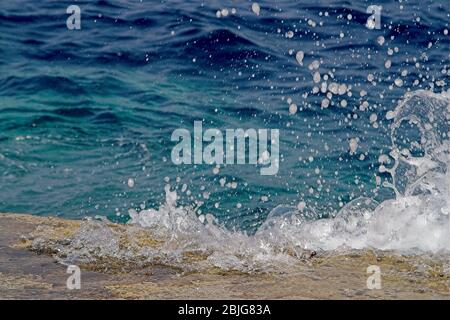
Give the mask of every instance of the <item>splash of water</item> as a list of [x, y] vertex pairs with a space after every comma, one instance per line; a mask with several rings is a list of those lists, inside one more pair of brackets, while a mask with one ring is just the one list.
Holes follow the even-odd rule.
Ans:
[[[177, 206], [177, 193], [166, 186], [166, 203], [158, 209], [149, 209], [138, 212], [130, 211], [130, 233], [134, 225], [145, 229], [162, 243], [157, 247], [149, 247], [129, 240], [127, 245], [121, 244], [120, 237], [103, 222], [91, 221], [85, 224], [71, 240], [70, 245], [57, 248], [67, 260], [83, 260], [99, 257], [111, 257], [133, 261], [138, 260], [147, 263], [162, 263], [179, 266], [185, 269], [200, 269], [206, 267], [218, 267], [225, 270], [262, 271], [286, 270], [312, 250], [378, 249], [410, 254], [427, 252], [435, 254], [450, 254], [450, 155], [450, 92], [436, 94], [425, 90], [407, 94], [394, 111], [389, 112], [387, 118], [393, 120], [391, 128], [392, 149], [389, 155], [393, 160], [393, 166], [389, 168], [382, 166], [391, 177], [391, 182], [383, 184], [395, 191], [396, 198], [379, 203], [369, 198], [359, 198], [345, 205], [334, 218], [323, 219], [313, 210], [304, 206], [294, 207], [280, 205], [272, 210], [265, 222], [253, 236], [237, 231], [231, 231], [218, 224], [211, 214], [198, 216], [196, 207]], [[404, 123], [414, 126], [421, 133], [416, 140], [404, 138], [414, 135], [402, 135]], [[186, 263], [186, 253], [198, 253], [204, 258]]]
[[[372, 248], [410, 253], [425, 252], [437, 253], [450, 251], [450, 176], [449, 168], [450, 160], [449, 154], [450, 150], [450, 92], [436, 94], [425, 90], [407, 94], [394, 111], [388, 112], [388, 118], [393, 120], [391, 127], [392, 149], [389, 155], [393, 160], [394, 166], [381, 170], [390, 174], [393, 182], [383, 184], [395, 191], [396, 197], [378, 204], [369, 198], [357, 199], [347, 204], [335, 218], [304, 223], [297, 231], [306, 248], [330, 250], [346, 247], [356, 249]], [[405, 123], [412, 125], [420, 132], [418, 141], [408, 141], [407, 136], [402, 134], [402, 127]], [[422, 156], [413, 156], [418, 153]]]
[[[392, 149], [390, 156], [395, 160], [392, 168], [385, 170], [392, 176], [392, 183], [385, 183], [386, 187], [393, 188], [397, 198], [385, 201], [380, 204], [370, 198], [360, 198], [349, 203], [332, 219], [317, 219], [317, 214], [313, 211], [284, 206], [279, 206], [270, 213], [268, 218], [255, 235], [250, 237], [218, 227], [214, 222], [201, 223], [193, 211], [175, 207], [176, 194], [167, 190], [168, 197], [167, 204], [158, 210], [148, 210], [132, 215], [131, 222], [159, 230], [163, 228], [174, 237], [184, 238], [191, 244], [196, 242], [205, 248], [210, 247], [213, 251], [246, 252], [254, 254], [305, 250], [332, 250], [345, 247], [356, 249], [373, 248], [385, 250], [438, 252], [450, 250], [450, 175], [449, 171], [450, 93], [437, 94], [427, 91], [418, 91], [406, 95], [394, 111], [388, 113], [388, 117], [394, 121], [391, 127]], [[398, 141], [406, 139], [400, 135], [400, 129], [405, 122], [415, 125], [420, 132], [420, 141], [411, 141], [411, 145], [418, 145], [423, 151], [423, 156], [414, 156], [411, 151]]]

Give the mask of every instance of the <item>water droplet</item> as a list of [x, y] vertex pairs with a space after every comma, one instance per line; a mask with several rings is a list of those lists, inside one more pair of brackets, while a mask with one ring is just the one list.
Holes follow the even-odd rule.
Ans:
[[385, 41], [385, 38], [383, 36], [379, 36], [377, 39], [377, 41], [379, 45], [383, 45]]
[[324, 108], [328, 108], [330, 103], [331, 102], [327, 99], [323, 99], [321, 103], [321, 107]]
[[399, 78], [396, 78], [394, 82], [397, 87], [401, 87], [403, 84], [403, 80]]
[[358, 148], [358, 139], [356, 138], [351, 138], [349, 142], [350, 154], [354, 154]]
[[299, 209], [297, 210], [303, 211], [306, 207], [306, 203], [304, 201], [300, 201], [302, 202], [299, 202], [297, 208]]
[[296, 54], [296, 58], [297, 62], [301, 65], [303, 65], [302, 60], [303, 62], [304, 56], [304, 52], [302, 51], [298, 51]]
[[292, 103], [289, 107], [289, 113], [292, 114], [296, 114], [298, 109], [296, 104]]
[[260, 13], [260, 5], [256, 2], [255, 1], [252, 5], [252, 11], [257, 15], [261, 14]]
[[313, 76], [313, 79], [314, 83], [319, 83], [321, 79], [321, 76], [319, 72], [317, 71], [316, 71]]

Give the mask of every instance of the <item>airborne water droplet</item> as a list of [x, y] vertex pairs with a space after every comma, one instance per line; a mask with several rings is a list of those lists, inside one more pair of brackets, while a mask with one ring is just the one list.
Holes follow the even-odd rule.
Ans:
[[295, 114], [297, 113], [297, 109], [298, 109], [297, 105], [293, 103], [293, 105], [292, 103], [289, 107], [289, 113], [291, 114]]
[[356, 138], [351, 138], [349, 142], [350, 154], [355, 154], [357, 149], [358, 149], [358, 139]]
[[303, 65], [303, 62], [302, 62], [304, 58], [304, 52], [302, 51], [298, 51], [296, 54], [296, 58], [297, 62], [301, 65]]
[[301, 201], [300, 203], [299, 201], [298, 207], [297, 205], [298, 210], [303, 211], [305, 209], [306, 205], [307, 204], [303, 201]]
[[261, 14], [260, 13], [260, 5], [257, 3], [255, 1], [252, 5], [252, 11], [257, 15]]
[[399, 78], [396, 78], [394, 82], [397, 87], [401, 87], [403, 84], [403, 80]]

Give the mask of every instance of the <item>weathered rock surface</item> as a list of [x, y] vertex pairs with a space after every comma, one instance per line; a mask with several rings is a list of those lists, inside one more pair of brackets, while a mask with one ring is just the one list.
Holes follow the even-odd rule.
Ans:
[[[152, 265], [128, 270], [122, 269], [107, 270], [102, 265], [97, 268], [93, 265], [81, 266], [81, 290], [67, 290], [66, 281], [70, 275], [66, 273], [66, 266], [57, 263], [50, 252], [33, 252], [27, 236], [38, 228], [45, 230], [58, 238], [72, 235], [79, 227], [81, 222], [56, 218], [14, 214], [0, 214], [0, 299], [212, 299], [381, 299], [450, 299], [450, 261], [433, 259], [429, 257], [403, 256], [377, 252], [365, 251], [355, 253], [318, 255], [310, 259], [308, 263], [299, 262], [298, 270], [285, 274], [248, 274], [236, 272], [227, 272], [214, 269], [205, 272], [180, 273], [176, 268]], [[369, 265], [378, 265], [381, 269], [382, 288], [378, 290], [371, 290], [367, 288], [366, 282], [369, 275], [366, 271]], [[143, 245], [153, 245], [158, 244], [147, 239]], [[117, 225], [117, 229], [126, 227]]]

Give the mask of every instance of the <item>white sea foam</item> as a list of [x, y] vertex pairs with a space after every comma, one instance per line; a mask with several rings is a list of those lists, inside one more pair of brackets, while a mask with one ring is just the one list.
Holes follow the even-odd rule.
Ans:
[[[143, 227], [161, 241], [162, 245], [157, 248], [146, 247], [138, 243], [121, 244], [116, 233], [103, 222], [92, 221], [85, 223], [71, 241], [70, 246], [65, 245], [58, 248], [66, 260], [87, 260], [105, 256], [134, 261], [138, 257], [140, 261], [181, 266], [186, 269], [198, 269], [214, 266], [225, 270], [234, 269], [253, 272], [260, 271], [286, 270], [311, 250], [376, 249], [412, 254], [419, 253], [450, 254], [450, 174], [449, 167], [450, 93], [435, 94], [425, 91], [418, 91], [407, 95], [389, 115], [392, 120], [392, 152], [388, 155], [379, 156], [387, 167], [391, 157], [393, 166], [384, 170], [391, 175], [391, 183], [384, 183], [385, 187], [394, 189], [396, 197], [380, 203], [368, 198], [357, 199], [345, 205], [334, 218], [319, 219], [320, 215], [305, 204], [293, 207], [280, 205], [273, 209], [266, 220], [254, 235], [247, 235], [241, 232], [231, 231], [218, 224], [212, 215], [206, 214], [199, 219], [196, 208], [177, 206], [177, 193], [166, 185], [166, 203], [158, 209], [147, 209], [139, 212], [131, 211], [129, 224]], [[421, 156], [413, 156], [414, 152], [408, 149], [400, 130], [406, 122], [416, 126], [420, 133], [419, 141], [410, 141], [409, 145], [422, 150]], [[186, 264], [182, 261], [185, 252], [199, 252], [207, 258]]]
[[[390, 154], [394, 163], [393, 167], [386, 170], [392, 175], [392, 183], [385, 183], [386, 187], [394, 188], [396, 199], [387, 200], [379, 204], [369, 198], [357, 199], [349, 203], [332, 219], [326, 219], [304, 222], [294, 231], [297, 241], [302, 243], [304, 248], [330, 250], [346, 247], [356, 249], [372, 248], [410, 253], [427, 252], [437, 253], [441, 252], [450, 253], [450, 174], [449, 170], [450, 158], [450, 146], [448, 132], [450, 125], [450, 93], [435, 94], [427, 91], [419, 91], [412, 94], [408, 94], [393, 112], [392, 137], [392, 150]], [[420, 132], [419, 146], [424, 155], [415, 158], [409, 149], [404, 149], [404, 138], [399, 132], [405, 122], [411, 123], [417, 127]]]
[[[393, 118], [392, 131], [392, 149], [390, 156], [393, 160], [394, 166], [386, 171], [392, 176], [392, 183], [385, 183], [385, 187], [394, 188], [397, 198], [384, 201], [380, 204], [369, 198], [356, 199], [344, 206], [334, 219], [315, 219], [318, 215], [307, 208], [300, 211], [297, 207], [279, 206], [272, 210], [267, 219], [254, 236], [229, 231], [217, 225], [212, 216], [207, 217], [208, 223], [202, 224], [196, 216], [194, 209], [176, 207], [176, 194], [167, 190], [167, 203], [158, 210], [146, 210], [132, 216], [131, 223], [152, 228], [177, 240], [179, 246], [188, 246], [211, 250], [226, 260], [226, 254], [233, 256], [250, 256], [254, 259], [260, 258], [268, 260], [271, 254], [275, 260], [279, 258], [278, 254], [289, 252], [299, 253], [303, 250], [333, 250], [341, 248], [395, 250], [402, 252], [450, 252], [450, 187], [449, 156], [450, 146], [447, 135], [450, 129], [450, 93], [435, 94], [427, 91], [418, 91], [407, 95], [391, 114]], [[415, 157], [409, 152], [397, 143], [399, 131], [405, 122], [413, 123], [419, 130], [422, 136], [418, 143], [424, 152], [422, 157]]]

